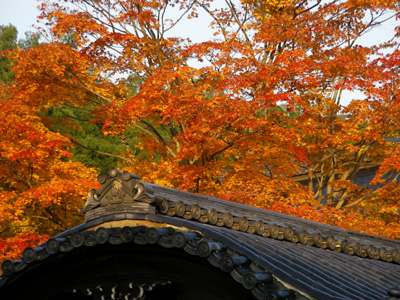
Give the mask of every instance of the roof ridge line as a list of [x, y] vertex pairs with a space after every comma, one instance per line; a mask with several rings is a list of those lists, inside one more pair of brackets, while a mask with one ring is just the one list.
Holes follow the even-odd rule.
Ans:
[[[233, 210], [225, 209], [218, 211], [215, 206], [211, 207], [201, 206], [197, 203], [180, 199], [176, 200], [164, 198], [160, 198], [155, 203], [158, 208], [159, 213], [173, 217], [195, 220], [199, 222], [221, 227], [226, 227], [231, 229], [280, 240], [312, 246], [327, 250], [358, 256], [364, 258], [376, 259], [387, 262], [400, 263], [400, 248], [392, 244], [368, 243], [363, 243], [360, 237], [345, 236], [346, 233], [352, 235], [354, 233], [343, 230], [342, 235], [334, 232], [324, 232], [317, 229], [312, 231], [294, 226], [268, 220], [264, 217], [258, 218], [254, 215], [248, 215], [237, 213]], [[155, 188], [155, 194], [157, 199], [157, 192]], [[367, 234], [366, 237], [372, 237]]]

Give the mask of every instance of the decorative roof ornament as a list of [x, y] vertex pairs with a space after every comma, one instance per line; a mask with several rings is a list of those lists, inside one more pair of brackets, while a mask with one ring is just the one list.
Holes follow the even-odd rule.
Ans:
[[97, 179], [101, 186], [100, 190], [93, 189], [89, 191], [87, 200], [80, 211], [86, 214], [85, 221], [87, 222], [102, 217], [119, 214], [142, 214], [155, 213], [155, 206], [149, 205], [155, 201], [153, 189], [151, 185], [141, 182], [139, 176], [130, 173], [126, 171], [122, 172], [112, 168], [107, 174], [100, 174]]

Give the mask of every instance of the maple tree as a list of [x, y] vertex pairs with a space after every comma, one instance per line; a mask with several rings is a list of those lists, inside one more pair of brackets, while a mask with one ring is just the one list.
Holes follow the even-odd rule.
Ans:
[[[152, 1], [138, 0], [71, 0], [67, 1], [42, 1], [40, 18], [48, 25], [43, 30], [49, 42], [28, 49], [15, 51], [10, 55], [14, 63], [15, 82], [5, 98], [15, 118], [23, 118], [35, 133], [25, 136], [35, 138], [37, 144], [51, 146], [26, 152], [38, 161], [30, 164], [43, 167], [35, 179], [35, 189], [20, 188], [2, 193], [5, 202], [22, 198], [12, 193], [24, 193], [37, 205], [36, 199], [53, 199], [45, 187], [55, 186], [55, 193], [68, 193], [68, 189], [57, 189], [61, 180], [84, 182], [82, 178], [91, 178], [93, 171], [68, 160], [71, 156], [65, 147], [84, 146], [100, 154], [118, 158], [120, 167], [142, 176], [143, 180], [171, 187], [217, 196], [344, 227], [398, 239], [399, 203], [399, 146], [392, 141], [399, 136], [399, 101], [398, 36], [380, 45], [366, 46], [358, 42], [363, 35], [397, 15], [399, 7], [397, 1], [360, 0], [281, 0], [227, 1], [195, 0]], [[194, 43], [188, 38], [180, 37], [175, 29], [181, 23], [194, 24], [199, 13], [209, 16], [215, 37], [206, 41]], [[85, 145], [60, 127], [80, 130], [85, 122], [101, 128], [104, 140], [118, 144], [115, 150], [101, 151], [93, 145]], [[378, 166], [377, 176], [366, 186], [356, 184], [357, 173], [371, 166]], [[355, 99], [345, 106], [341, 103], [344, 91], [360, 90], [366, 99]], [[13, 134], [22, 134], [17, 129], [6, 133], [10, 138], [0, 142], [3, 147], [31, 147], [33, 141], [27, 144], [11, 142]], [[74, 186], [73, 195], [80, 195], [93, 184]], [[299, 175], [306, 177], [307, 185], [303, 186], [292, 179]], [[85, 121], [71, 115], [76, 111], [85, 111]], [[64, 112], [56, 119], [48, 111]], [[20, 183], [14, 178], [9, 186]], [[66, 218], [62, 226], [73, 221]], [[18, 164], [22, 171], [25, 162]], [[14, 153], [6, 148], [4, 153]]]
[[[46, 119], [42, 112], [43, 107], [32, 105], [24, 92], [18, 89], [12, 80], [13, 74], [7, 68], [13, 61], [4, 60], [3, 76], [0, 82], [0, 133], [1, 137], [0, 150], [0, 261], [9, 258], [18, 259], [25, 247], [37, 245], [58, 233], [81, 223], [82, 217], [77, 208], [84, 202], [88, 185], [96, 184], [94, 179], [96, 174], [95, 169], [90, 169], [79, 163], [70, 162], [72, 155], [68, 149], [72, 146], [69, 139], [49, 130]], [[4, 58], [13, 56], [9, 50], [17, 47], [15, 27], [11, 26], [2, 27], [7, 35], [1, 35], [3, 41]], [[18, 45], [27, 49], [38, 45], [38, 38], [28, 33], [25, 40], [19, 40]]]
[[55, 234], [77, 225], [83, 220], [77, 209], [84, 202], [88, 186], [95, 184], [95, 170], [87, 168], [81, 164], [68, 161], [71, 155], [67, 147], [71, 147], [69, 139], [49, 130], [41, 119], [40, 111], [26, 104], [22, 94], [10, 94], [11, 89], [2, 84], [0, 104], [2, 108], [0, 112], [0, 131], [2, 139], [0, 146], [0, 178], [2, 183], [0, 187], [0, 228], [1, 232], [0, 245], [0, 260], [7, 257], [18, 258], [25, 247], [35, 245]]

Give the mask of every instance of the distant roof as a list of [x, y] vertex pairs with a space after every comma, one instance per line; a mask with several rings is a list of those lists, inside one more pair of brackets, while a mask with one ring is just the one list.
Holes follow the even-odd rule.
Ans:
[[[137, 253], [141, 247], [158, 247], [158, 255], [162, 256], [163, 251], [175, 251], [187, 260], [202, 260], [220, 273], [228, 274], [237, 285], [255, 299], [319, 299], [323, 300], [400, 299], [400, 252], [400, 241], [392, 240], [355, 232], [270, 211], [207, 196], [194, 194], [152, 184], [141, 182], [138, 175], [112, 170], [107, 174], [98, 176], [101, 190], [91, 190], [82, 211], [86, 214], [85, 223], [55, 237], [35, 248], [27, 248], [21, 260], [4, 262], [2, 266], [3, 273], [0, 279], [0, 294], [11, 295], [23, 277], [22, 274], [39, 270], [40, 265], [57, 257], [64, 258], [82, 251], [93, 256], [96, 249], [103, 251], [116, 251], [132, 244], [133, 249], [122, 252], [121, 256], [129, 260], [127, 253]], [[92, 292], [97, 286], [88, 284], [74, 288]], [[165, 285], [174, 281], [165, 278], [152, 284]], [[111, 286], [107, 294], [119, 300]], [[106, 249], [100, 245], [113, 245]]]

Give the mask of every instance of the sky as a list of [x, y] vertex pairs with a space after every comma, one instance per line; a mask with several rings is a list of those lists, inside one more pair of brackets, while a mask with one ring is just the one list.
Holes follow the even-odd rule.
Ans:
[[[34, 31], [33, 25], [37, 24], [36, 21], [36, 17], [38, 16], [39, 12], [37, 8], [38, 4], [37, 0], [0, 0], [0, 25], [7, 25], [10, 23], [17, 27], [20, 37], [24, 37], [24, 32], [29, 31]], [[370, 40], [376, 42], [377, 40], [381, 40], [388, 36], [393, 32], [392, 29], [393, 21], [392, 24], [387, 25], [380, 28], [379, 32], [371, 36], [365, 38], [364, 40]], [[202, 30], [196, 30], [199, 26], [189, 28], [180, 27], [183, 37], [190, 34], [195, 37], [200, 34], [202, 35], [203, 29], [207, 26], [200, 26]]]
[[[36, 31], [33, 26], [37, 26], [36, 18], [39, 14], [37, 7], [39, 4], [37, 0], [0, 0], [0, 25], [6, 25], [11, 24], [17, 27], [19, 35], [19, 38], [25, 38], [24, 33], [28, 31]], [[207, 40], [212, 33], [208, 28], [210, 20], [205, 12], [199, 12], [202, 16], [203, 21], [205, 26], [180, 26], [177, 30], [180, 36], [186, 37], [190, 37], [192, 41], [197, 42]]]
[[[37, 8], [38, 4], [37, 0], [0, 0], [0, 25], [6, 25], [11, 24], [17, 27], [19, 34], [19, 38], [24, 38], [24, 33], [28, 31], [35, 31], [33, 26], [39, 24], [35, 22], [39, 12]], [[207, 39], [206, 35], [210, 35], [210, 30], [206, 30], [208, 25], [209, 20], [204, 21], [196, 20], [205, 23], [204, 26], [182, 26], [179, 29], [179, 35], [187, 37], [191, 37], [192, 40], [196, 42]], [[367, 36], [362, 39], [363, 43], [369, 44], [384, 41], [385, 39], [393, 34], [394, 21], [384, 26], [382, 26], [375, 33]]]
[[39, 3], [35, 0], [0, 0], [0, 25], [6, 25], [11, 24], [17, 27], [19, 35], [19, 38], [24, 38], [24, 33], [28, 31], [36, 31], [33, 27], [34, 24], [36, 24], [36, 18], [39, 13], [36, 7]]

